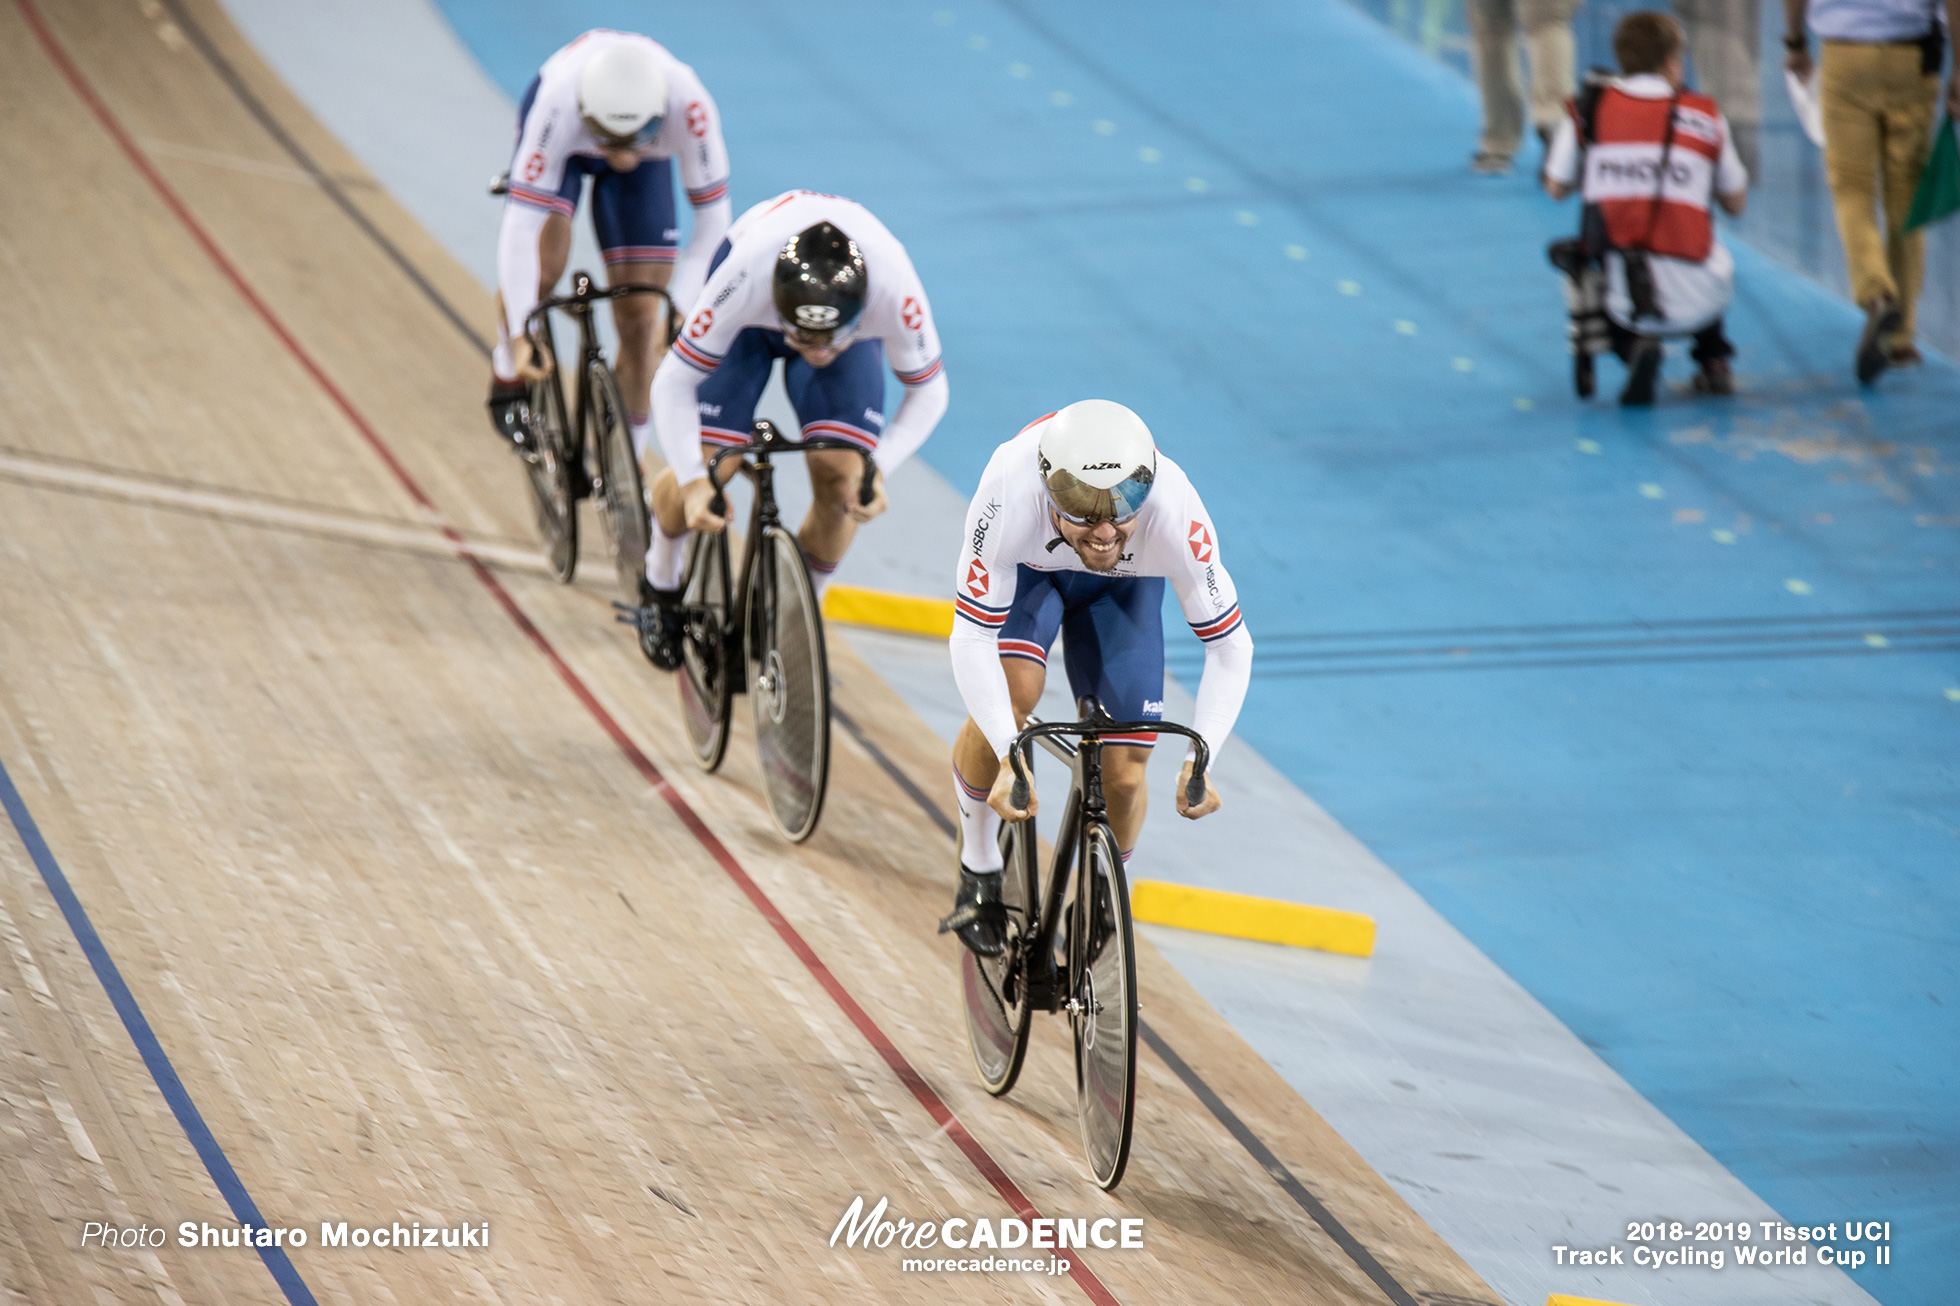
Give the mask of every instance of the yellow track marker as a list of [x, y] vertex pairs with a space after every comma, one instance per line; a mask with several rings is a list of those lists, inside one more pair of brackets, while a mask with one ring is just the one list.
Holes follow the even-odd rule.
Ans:
[[1599, 1299], [1585, 1298], [1561, 1294], [1553, 1294], [1547, 1298], [1546, 1306], [1624, 1306], [1624, 1304], [1611, 1302]]
[[1132, 915], [1137, 921], [1260, 941], [1366, 957], [1374, 951], [1376, 928], [1374, 919], [1364, 914], [1162, 882], [1143, 880], [1131, 885]]
[[826, 588], [822, 604], [823, 616], [829, 621], [866, 626], [904, 633], [948, 638], [953, 630], [954, 606], [950, 600], [896, 594], [850, 586], [833, 584]]

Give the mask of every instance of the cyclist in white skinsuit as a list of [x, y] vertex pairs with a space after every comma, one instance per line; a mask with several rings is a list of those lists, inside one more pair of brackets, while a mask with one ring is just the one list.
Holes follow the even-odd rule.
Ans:
[[[816, 450], [805, 456], [814, 500], [797, 536], [818, 590], [841, 561], [859, 524], [885, 511], [884, 479], [923, 444], [947, 409], [950, 393], [930, 304], [904, 247], [874, 215], [851, 199], [795, 190], [755, 206], [737, 220], [716, 256], [682, 333], [654, 378], [651, 402], [659, 445], [670, 466], [650, 482], [655, 521], [650, 537], [641, 623], [643, 652], [663, 670], [678, 664], [678, 587], [689, 531], [719, 531], [727, 523], [707, 510], [712, 495], [703, 455], [750, 440], [752, 415], [778, 358], [802, 436], [837, 438], [872, 452], [876, 470], [872, 503], [859, 505], [860, 457], [841, 450]], [[903, 399], [888, 426], [883, 409], [887, 366], [903, 385]]]
[[[961, 822], [960, 883], [953, 912], [941, 925], [982, 956], [999, 954], [1005, 941], [998, 840], [1000, 820], [1025, 820], [1038, 805], [1031, 793], [1026, 810], [1013, 808], [1007, 750], [1043, 691], [1048, 653], [1058, 632], [1065, 633], [1065, 665], [1075, 697], [1093, 696], [1116, 722], [1161, 719], [1164, 675], [1161, 607], [1167, 578], [1189, 625], [1206, 647], [1192, 726], [1216, 759], [1238, 716], [1249, 683], [1253, 647], [1208, 514], [1182, 468], [1156, 450], [1144, 422], [1121, 404], [1088, 399], [1041, 418], [995, 451], [971, 503], [955, 584], [956, 619], [950, 650], [956, 681], [970, 714], [954, 746], [954, 775]], [[1139, 835], [1147, 803], [1143, 772], [1156, 734], [1104, 735], [1103, 784], [1112, 829], [1126, 861]], [[1221, 805], [1208, 773], [1204, 802], [1189, 808], [1183, 791], [1193, 760], [1187, 752], [1175, 800], [1179, 814], [1197, 820]]]
[[[529, 437], [521, 418], [526, 382], [543, 377], [548, 360], [533, 359], [524, 320], [564, 273], [583, 178], [591, 174], [593, 222], [610, 283], [668, 287], [681, 311], [691, 302], [730, 223], [729, 163], [716, 105], [693, 70], [645, 35], [594, 29], [548, 58], [523, 98], [498, 250], [500, 314], [490, 399], [493, 426], [521, 449]], [[657, 355], [654, 336], [660, 314], [656, 296], [631, 296], [613, 301], [612, 315], [620, 336], [616, 368], [636, 449], [644, 453], [648, 435], [648, 395]], [[676, 162], [696, 218], [686, 249], [680, 256], [673, 173]]]

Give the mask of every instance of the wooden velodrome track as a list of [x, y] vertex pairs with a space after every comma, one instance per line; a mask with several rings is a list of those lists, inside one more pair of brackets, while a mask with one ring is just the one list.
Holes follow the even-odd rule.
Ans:
[[[1135, 1156], [1117, 1195], [1098, 1193], [1081, 1165], [1064, 1025], [1041, 1020], [1021, 1085], [999, 1103], [977, 1088], [963, 1043], [951, 943], [931, 932], [951, 877], [942, 824], [842, 729], [824, 827], [805, 848], [785, 847], [760, 808], [747, 738], [708, 779], [686, 764], [670, 690], [610, 618], [604, 560], [569, 589], [528, 568], [530, 517], [517, 466], [482, 427], [483, 355], [255, 118], [201, 39], [442, 297], [487, 323], [488, 299], [285, 92], [208, 1], [0, 0], [0, 162], [16, 191], [0, 219], [0, 285], [12, 324], [0, 369], [0, 761], [45, 849], [0, 835], [0, 1287], [7, 1302], [992, 1301], [1487, 1303], [1496, 1297], [1147, 946], [1139, 947], [1146, 1020]], [[901, 1273], [899, 1252], [831, 1249], [829, 1233], [857, 1194], [909, 1215], [1142, 1217], [1145, 1249], [1080, 1253], [1075, 1276]], [[944, 789], [944, 748], [835, 636], [839, 706], [924, 795]], [[243, 1250], [83, 1250], [83, 1225], [235, 1224], [241, 1195], [272, 1224], [315, 1231], [283, 1268]], [[491, 1225], [487, 1250], [322, 1249], [316, 1228], [324, 1220]]]

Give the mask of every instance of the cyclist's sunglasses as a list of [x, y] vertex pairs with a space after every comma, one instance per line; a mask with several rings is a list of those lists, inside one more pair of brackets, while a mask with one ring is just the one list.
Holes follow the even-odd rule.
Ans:
[[658, 136], [664, 124], [664, 117], [653, 117], [633, 133], [623, 136], [608, 131], [599, 123], [589, 116], [583, 118], [583, 123], [603, 148], [618, 150], [636, 150], [652, 143]]
[[823, 330], [815, 330], [792, 327], [786, 328], [784, 334], [787, 341], [801, 349], [818, 350], [840, 348], [849, 343], [854, 335], [857, 326], [855, 322], [842, 327]]
[[1153, 469], [1138, 465], [1126, 479], [1107, 489], [1092, 486], [1080, 481], [1064, 469], [1053, 471], [1044, 479], [1050, 501], [1058, 517], [1072, 525], [1092, 527], [1106, 522], [1116, 525], [1125, 525], [1137, 516], [1149, 494], [1154, 477]]

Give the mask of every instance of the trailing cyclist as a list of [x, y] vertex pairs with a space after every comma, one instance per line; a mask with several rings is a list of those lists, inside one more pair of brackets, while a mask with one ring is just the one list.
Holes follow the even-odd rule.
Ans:
[[[1012, 739], [1041, 696], [1050, 648], [1061, 632], [1070, 687], [1077, 699], [1092, 695], [1116, 722], [1161, 719], [1164, 681], [1163, 588], [1168, 577], [1188, 623], [1206, 647], [1193, 724], [1215, 760], [1236, 720], [1249, 683], [1253, 648], [1209, 516], [1182, 468], [1156, 450], [1147, 425], [1124, 405], [1085, 399], [1039, 419], [996, 450], [973, 497], [955, 581], [956, 619], [950, 648], [956, 681], [970, 713], [954, 745], [955, 795], [961, 818], [960, 876], [954, 911], [942, 924], [977, 954], [998, 955], [1006, 939], [998, 835], [1001, 819], [1023, 821], [1037, 809], [1032, 792], [1025, 810], [1012, 806], [1012, 771], [1005, 758]], [[1145, 768], [1155, 733], [1104, 736], [1103, 780], [1110, 824], [1126, 861], [1136, 844], [1146, 811]], [[1221, 801], [1208, 776], [1203, 803], [1188, 807], [1184, 790], [1193, 763], [1187, 753], [1175, 801], [1179, 814], [1195, 820], [1217, 810]]]
[[[878, 471], [873, 501], [859, 505], [860, 458], [838, 449], [807, 455], [814, 500], [797, 536], [818, 592], [846, 553], [858, 525], [885, 511], [884, 479], [923, 444], [947, 409], [949, 392], [930, 304], [904, 247], [870, 211], [847, 198], [793, 190], [751, 208], [737, 220], [716, 254], [684, 330], [654, 376], [652, 402], [656, 434], [668, 467], [650, 485], [655, 518], [646, 560], [642, 649], [656, 666], [672, 670], [679, 660], [679, 589], [688, 532], [722, 530], [727, 521], [714, 513], [702, 446], [735, 446], [749, 442], [753, 413], [778, 358], [784, 360], [784, 383], [803, 435], [839, 438], [872, 451]], [[905, 393], [888, 426], [884, 414], [884, 368], [889, 362]]]
[[[671, 286], [675, 304], [689, 303], [706, 274], [708, 258], [728, 229], [732, 208], [728, 195], [729, 164], [716, 106], [694, 71], [645, 35], [594, 29], [549, 57], [523, 97], [498, 249], [500, 318], [488, 407], [494, 427], [521, 450], [530, 439], [523, 417], [527, 383], [546, 376], [552, 360], [537, 357], [523, 327], [527, 316], [564, 273], [583, 178], [592, 175], [593, 224], [611, 285]], [[655, 362], [658, 297], [645, 294], [613, 301], [613, 316], [620, 340], [616, 369], [635, 449], [643, 454], [647, 443], [649, 390]], [[675, 159], [696, 217], [686, 253], [676, 262], [679, 241], [673, 181]]]

